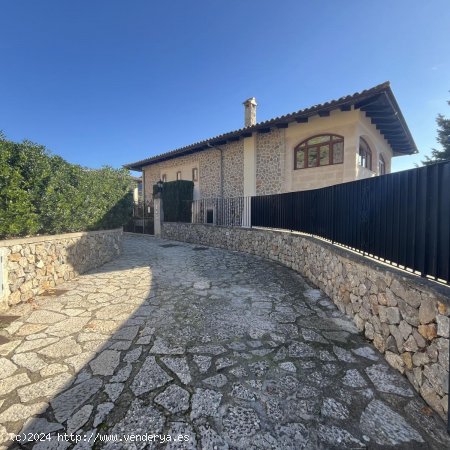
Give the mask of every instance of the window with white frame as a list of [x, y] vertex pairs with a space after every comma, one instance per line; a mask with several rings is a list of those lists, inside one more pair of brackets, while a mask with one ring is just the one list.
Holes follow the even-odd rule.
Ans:
[[372, 170], [372, 153], [370, 148], [367, 142], [362, 138], [360, 138], [359, 149], [359, 156], [358, 161], [359, 165], [370, 170]]
[[380, 154], [378, 165], [379, 173], [379, 175], [382, 175], [386, 174], [386, 164], [384, 159], [382, 155]]

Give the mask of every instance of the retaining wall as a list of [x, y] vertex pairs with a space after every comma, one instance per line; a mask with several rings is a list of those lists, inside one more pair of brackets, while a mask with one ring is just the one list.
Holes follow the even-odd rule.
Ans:
[[107, 230], [25, 238], [6, 240], [0, 240], [0, 310], [21, 302], [27, 301], [62, 282], [73, 278], [82, 273], [100, 266], [116, 257], [121, 253], [122, 243], [122, 229]]
[[233, 228], [199, 224], [163, 223], [162, 238], [188, 242], [250, 253], [279, 262], [298, 272], [326, 293], [343, 312], [352, 317], [356, 325], [385, 357], [389, 364], [405, 375], [429, 405], [445, 419], [448, 405], [449, 347], [450, 288], [399, 270], [314, 238], [294, 233], [255, 229]]

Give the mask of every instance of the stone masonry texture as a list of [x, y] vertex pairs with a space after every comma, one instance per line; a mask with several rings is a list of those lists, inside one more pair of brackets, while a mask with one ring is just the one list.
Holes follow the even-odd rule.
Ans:
[[202, 225], [164, 223], [162, 237], [250, 253], [279, 262], [295, 270], [326, 293], [342, 312], [351, 317], [358, 329], [383, 354], [390, 365], [408, 378], [414, 388], [422, 397], [441, 417], [445, 418], [448, 406], [450, 289], [380, 264], [319, 240], [297, 234], [255, 229], [231, 228]]
[[4, 259], [4, 278], [7, 282], [4, 290], [4, 294], [0, 300], [0, 310], [21, 302], [29, 301], [37, 295], [91, 269], [98, 267], [118, 256], [121, 252], [122, 238], [122, 229], [50, 236], [34, 237], [0, 241], [0, 251]]
[[[241, 138], [239, 141], [229, 142], [216, 148], [197, 152], [191, 155], [182, 156], [148, 166], [144, 169], [145, 173], [145, 194], [147, 199], [152, 199], [153, 185], [157, 183], [166, 169], [187, 166], [199, 166], [199, 176], [200, 198], [208, 198], [223, 197], [227, 198], [243, 196], [244, 190], [244, 142]], [[256, 144], [256, 192], [258, 196], [283, 192], [285, 173], [285, 145], [283, 129], [273, 129], [269, 133], [255, 134]], [[221, 193], [221, 180], [223, 181]]]
[[227, 198], [243, 196], [244, 192], [244, 142], [241, 138], [241, 140], [227, 144], [226, 149], [223, 153], [223, 197]]
[[[217, 149], [212, 149], [181, 157], [149, 166], [145, 168], [145, 195], [147, 200], [152, 198], [153, 194], [153, 185], [159, 181], [166, 168], [179, 167], [186, 165], [198, 166], [199, 172], [199, 182], [201, 198], [212, 198], [220, 196], [221, 171], [220, 167], [221, 161], [221, 152]], [[236, 143], [232, 144], [223, 145], [223, 154], [228, 153], [229, 148], [232, 153], [237, 153], [232, 149], [236, 148]], [[225, 167], [237, 165], [230, 161], [235, 159], [232, 156], [227, 155], [224, 165]], [[242, 176], [242, 191], [243, 189], [243, 174]], [[239, 168], [242, 172], [243, 167]]]
[[[274, 261], [249, 254], [138, 235], [124, 234], [122, 255], [100, 267], [66, 282], [53, 295], [37, 297], [31, 302], [14, 305], [0, 324], [0, 450], [103, 449], [107, 450], [170, 449], [223, 450], [376, 449], [389, 448], [414, 450], [450, 448], [450, 439], [440, 416], [431, 410], [410, 385], [361, 335], [352, 320], [336, 307], [325, 293], [311, 286], [302, 275]], [[186, 435], [186, 442], [147, 442], [142, 437], [155, 434]], [[105, 439], [134, 435], [134, 442], [113, 442]], [[82, 442], [60, 440], [64, 433], [81, 436]], [[396, 322], [398, 318], [392, 309], [386, 315], [388, 322]], [[26, 439], [20, 443], [10, 440], [17, 432]], [[423, 311], [423, 320], [430, 321], [429, 311]], [[36, 442], [40, 432], [46, 440]]]
[[[146, 199], [151, 198], [153, 190], [153, 185], [157, 183], [165, 169], [189, 165], [198, 166], [199, 172], [199, 178], [200, 194], [201, 198], [214, 198], [220, 196], [221, 177], [223, 177], [223, 197], [235, 197], [243, 195], [244, 177], [244, 144], [242, 140], [221, 145], [222, 153], [218, 148], [200, 152], [187, 156], [177, 158], [149, 166], [145, 169]], [[221, 156], [222, 158], [222, 171], [221, 168]]]
[[268, 195], [283, 192], [283, 187], [285, 168], [285, 156], [284, 129], [274, 129], [270, 133], [256, 134], [256, 195]]

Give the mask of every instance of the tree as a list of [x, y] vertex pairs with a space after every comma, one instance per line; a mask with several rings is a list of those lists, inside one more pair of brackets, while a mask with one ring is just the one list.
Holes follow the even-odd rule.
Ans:
[[108, 167], [93, 170], [69, 163], [62, 158], [52, 154], [43, 146], [27, 141], [20, 143], [8, 141], [0, 130], [0, 238], [40, 234], [45, 234], [115, 228], [120, 227], [130, 219], [132, 209], [131, 178], [127, 170]]
[[[432, 149], [431, 157], [425, 156], [426, 160], [421, 163], [427, 165], [446, 160], [450, 160], [450, 119], [446, 119], [443, 114], [439, 114], [436, 119], [436, 122], [438, 126], [437, 133], [437, 142], [442, 146], [442, 150], [436, 149]], [[446, 102], [450, 105], [450, 101]]]
[[0, 133], [0, 239], [4, 236], [10, 236], [32, 234], [36, 233], [39, 229], [39, 221], [35, 206], [28, 191], [28, 185], [19, 168], [14, 162], [17, 158], [18, 149], [17, 144], [7, 141], [2, 133]]

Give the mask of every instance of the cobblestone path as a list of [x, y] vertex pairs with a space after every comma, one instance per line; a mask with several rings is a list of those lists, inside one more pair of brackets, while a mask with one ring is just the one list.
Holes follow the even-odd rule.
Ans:
[[[0, 332], [9, 341], [0, 345], [0, 436], [5, 439], [8, 433], [49, 433], [53, 439], [23, 444], [21, 448], [47, 449], [88, 448], [120, 449], [164, 448], [207, 449], [295, 449], [368, 448], [441, 449], [450, 447], [443, 422], [429, 410], [404, 378], [388, 366], [381, 355], [359, 335], [355, 327], [321, 292], [310, 287], [298, 274], [279, 265], [251, 256], [146, 237], [126, 236], [123, 256], [100, 269], [60, 286], [53, 296], [42, 296], [30, 304], [15, 307], [7, 313], [18, 317]], [[148, 441], [151, 434], [188, 435], [187, 442], [153, 443]], [[103, 442], [114, 435], [139, 442]], [[20, 447], [10, 442], [1, 444], [0, 449]], [[64, 441], [64, 433], [79, 433], [70, 440]]]

